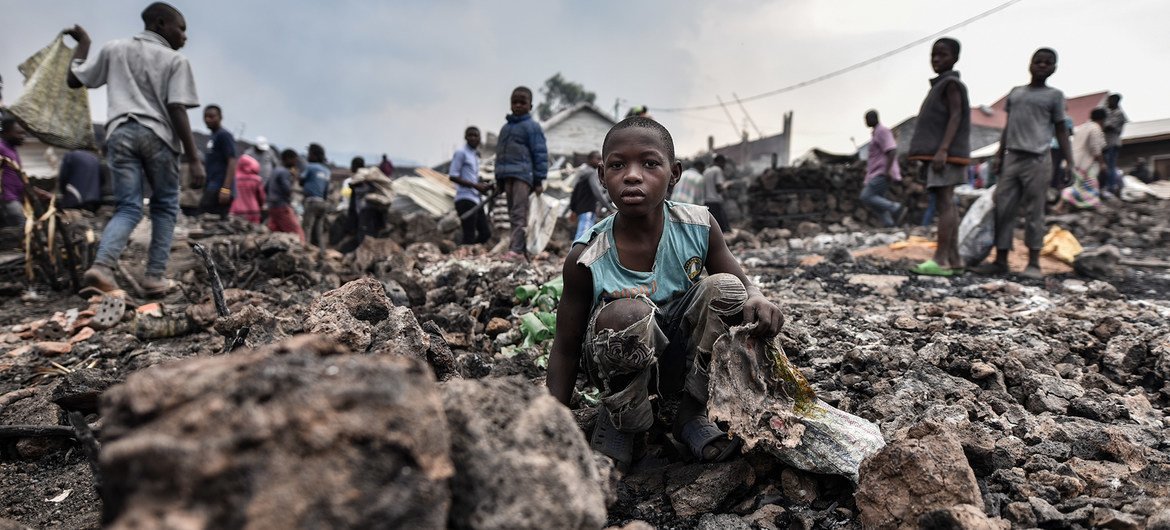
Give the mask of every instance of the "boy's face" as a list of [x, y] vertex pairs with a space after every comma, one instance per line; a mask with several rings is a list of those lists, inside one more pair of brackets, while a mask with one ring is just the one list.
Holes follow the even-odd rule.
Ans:
[[1034, 54], [1030, 64], [1029, 71], [1033, 78], [1044, 80], [1051, 76], [1056, 70], [1056, 58], [1051, 52], [1042, 51]]
[[173, 49], [178, 50], [184, 46], [187, 39], [185, 18], [180, 14], [176, 14], [168, 19], [156, 30], [168, 43]]
[[526, 115], [531, 112], [532, 106], [531, 97], [526, 92], [518, 91], [514, 91], [511, 96], [511, 106], [512, 114], [518, 116]]
[[670, 188], [678, 181], [681, 173], [681, 164], [669, 160], [665, 146], [656, 131], [642, 127], [630, 127], [613, 133], [603, 155], [603, 163], [599, 170], [600, 182], [623, 215], [639, 217], [658, 210], [666, 199]]
[[865, 122], [868, 127], [875, 127], [879, 122], [877, 114], [872, 112], [870, 112], [865, 115]]
[[931, 63], [934, 73], [942, 73], [952, 70], [958, 59], [948, 45], [940, 42], [934, 44], [931, 54]]
[[465, 140], [467, 143], [467, 145], [473, 149], [477, 148], [481, 142], [481, 136], [479, 131], [475, 129], [472, 129], [465, 132]]
[[281, 164], [284, 168], [293, 169], [296, 165], [297, 159], [294, 155], [294, 157], [281, 157]]
[[219, 111], [213, 108], [211, 109], [205, 109], [203, 116], [204, 122], [207, 127], [212, 130], [216, 130], [220, 128], [222, 118]]

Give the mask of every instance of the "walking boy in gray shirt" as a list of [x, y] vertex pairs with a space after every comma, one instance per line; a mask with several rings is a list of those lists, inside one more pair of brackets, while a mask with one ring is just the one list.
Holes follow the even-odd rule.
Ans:
[[179, 154], [189, 163], [193, 186], [200, 187], [206, 177], [191, 131], [186, 109], [199, 106], [192, 71], [186, 58], [177, 52], [186, 42], [186, 23], [182, 14], [172, 6], [156, 1], [140, 14], [146, 30], [131, 38], [112, 41], [103, 46], [96, 57], [89, 58], [91, 39], [79, 24], [64, 31], [78, 42], [66, 82], [71, 88], [108, 86], [107, 150], [117, 208], [104, 229], [93, 266], [85, 273], [83, 293], [120, 293], [113, 273], [130, 235], [143, 216], [144, 183], [150, 183], [151, 238], [144, 280], [140, 283], [147, 296], [161, 297], [175, 285], [164, 277], [170, 254], [176, 216], [179, 210]]
[[1033, 54], [1029, 68], [1032, 78], [1030, 84], [1013, 88], [1009, 94], [1005, 111], [1009, 114], [995, 161], [999, 168], [999, 179], [995, 193], [995, 243], [997, 251], [994, 263], [981, 265], [973, 270], [983, 274], [1003, 274], [1008, 272], [1008, 258], [1012, 245], [1018, 210], [1022, 206], [1025, 219], [1025, 243], [1029, 250], [1029, 263], [1021, 275], [1035, 279], [1043, 278], [1039, 263], [1040, 252], [1043, 246], [1045, 194], [1051, 174], [1050, 142], [1054, 133], [1069, 168], [1075, 167], [1064, 121], [1065, 100], [1062, 92], [1046, 85], [1046, 80], [1056, 71], [1057, 53], [1050, 48], [1041, 48]]

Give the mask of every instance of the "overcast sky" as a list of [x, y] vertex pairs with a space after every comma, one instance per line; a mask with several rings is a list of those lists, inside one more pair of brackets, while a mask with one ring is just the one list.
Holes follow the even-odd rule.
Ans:
[[[388, 154], [433, 165], [448, 158], [468, 124], [495, 131], [504, 122], [510, 90], [520, 83], [536, 89], [557, 71], [598, 94], [597, 105], [611, 112], [620, 97], [622, 114], [632, 104], [645, 104], [674, 134], [680, 154], [690, 155], [704, 148], [708, 134], [720, 145], [736, 141], [745, 121], [739, 107], [730, 105], [734, 128], [722, 109], [681, 113], [655, 112], [656, 108], [695, 106], [757, 94], [814, 77], [891, 50], [1001, 4], [1004, 0], [801, 1], [594, 1], [546, 0], [491, 2], [439, 1], [385, 2], [288, 0], [280, 2], [179, 1], [174, 4], [187, 16], [189, 41], [182, 51], [193, 65], [201, 102], [221, 104], [227, 128], [250, 139], [265, 134], [274, 144], [302, 149], [312, 140], [324, 144], [335, 162], [346, 163], [350, 154]], [[1133, 121], [1170, 117], [1166, 64], [1170, 51], [1164, 23], [1170, 19], [1170, 1], [1026, 0], [949, 34], [963, 42], [960, 69], [974, 104], [992, 103], [1013, 86], [1028, 82], [1027, 62], [1036, 47], [1051, 46], [1060, 52], [1058, 70], [1049, 83], [1071, 96], [1102, 90], [1123, 92], [1122, 106]], [[928, 42], [880, 62], [815, 85], [744, 105], [765, 135], [779, 132], [784, 111], [794, 111], [793, 156], [815, 147], [846, 152], [869, 138], [862, 116], [869, 107], [879, 109], [884, 123], [893, 124], [915, 113], [931, 78]], [[77, 22], [86, 28], [97, 45], [141, 31], [140, 11], [148, 2], [75, 0], [21, 1], [7, 5], [5, 30], [0, 33], [0, 73], [5, 81], [4, 100], [13, 103], [21, 91], [17, 64], [53, 39], [56, 31]], [[106, 119], [105, 90], [90, 91], [94, 120]], [[202, 128], [200, 112], [192, 111], [192, 121]]]

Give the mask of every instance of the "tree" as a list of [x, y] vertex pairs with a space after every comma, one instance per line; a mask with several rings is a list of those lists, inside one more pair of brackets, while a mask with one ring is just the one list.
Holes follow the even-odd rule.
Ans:
[[582, 102], [594, 103], [597, 94], [585, 90], [582, 84], [566, 80], [559, 72], [547, 80], [540, 90], [543, 100], [537, 107], [538, 115], [541, 120], [548, 120], [553, 114]]

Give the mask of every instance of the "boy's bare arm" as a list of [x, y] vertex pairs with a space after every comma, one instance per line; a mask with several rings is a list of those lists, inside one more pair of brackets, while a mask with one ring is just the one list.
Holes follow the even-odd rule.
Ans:
[[1069, 137], [1065, 122], [1062, 120], [1055, 124], [1055, 132], [1058, 144], [1063, 154], [1064, 154], [1067, 167], [1070, 171], [1075, 168], [1075, 164], [1072, 151], [1069, 140]]
[[178, 103], [172, 103], [167, 105], [168, 114], [174, 131], [182, 144], [184, 152], [183, 157], [189, 163], [190, 183], [192, 188], [202, 188], [205, 182], [206, 173], [195, 144], [190, 125], [186, 106]]
[[779, 333], [783, 325], [784, 318], [780, 309], [766, 298], [758, 288], [753, 285], [727, 246], [722, 233], [715, 219], [711, 216], [707, 260], [705, 266], [709, 274], [729, 273], [740, 279], [747, 291], [748, 299], [743, 306], [743, 319], [745, 323], [758, 323], [753, 335], [770, 338]]
[[577, 264], [577, 260], [584, 249], [585, 245], [576, 245], [566, 257], [563, 269], [564, 288], [557, 312], [556, 331], [548, 365], [546, 384], [551, 394], [564, 405], [568, 406], [575, 385], [582, 343], [585, 333], [588, 320], [593, 288], [592, 276], [587, 268]]
[[230, 157], [228, 160], [224, 181], [218, 196], [220, 204], [230, 204], [232, 200], [231, 192], [234, 182], [236, 170], [238, 163], [238, 157]]
[[948, 120], [942, 141], [932, 161], [932, 168], [936, 171], [941, 171], [945, 163], [948, 154], [948, 150], [956, 135], [960, 124], [962, 108], [960, 92], [956, 83], [952, 82], [947, 84], [946, 96], [948, 111]]
[[[73, 60], [80, 60], [83, 62], [87, 59], [91, 44], [91, 40], [86, 31], [79, 25], [75, 25], [62, 31], [64, 34], [68, 35], [76, 40], [77, 44], [72, 57]], [[67, 87], [74, 89], [81, 88], [84, 84], [75, 76], [71, 67], [67, 74]]]

